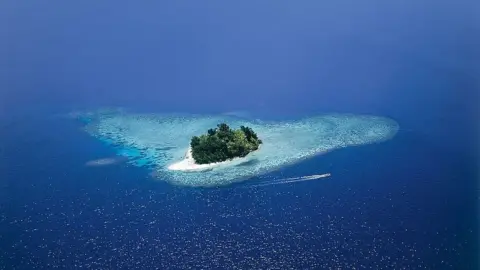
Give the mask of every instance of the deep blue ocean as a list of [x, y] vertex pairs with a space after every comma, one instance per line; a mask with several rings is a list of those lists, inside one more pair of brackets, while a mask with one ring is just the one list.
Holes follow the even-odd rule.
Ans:
[[428, 138], [410, 130], [401, 130], [393, 139], [383, 143], [341, 149], [271, 173], [272, 175], [299, 176], [329, 172], [333, 176], [321, 180], [253, 188], [243, 183], [221, 188], [195, 188], [177, 187], [150, 177], [148, 169], [133, 167], [123, 163], [100, 167], [85, 167], [85, 162], [98, 158], [115, 156], [114, 150], [81, 130], [81, 123], [53, 115], [40, 113], [2, 122], [1, 144], [0, 269], [331, 269], [475, 269], [478, 255], [477, 207], [478, 199], [474, 161], [470, 156], [431, 144]]
[[[306, 1], [26, 1], [2, 0], [0, 10], [0, 269], [428, 269], [479, 269], [479, 174], [480, 26], [480, 1], [384, 1], [378, 0]], [[270, 173], [266, 178], [332, 173], [330, 177], [312, 181], [258, 187], [242, 183], [220, 188], [181, 188], [151, 177], [150, 169], [130, 166], [125, 161], [107, 166], [84, 166], [89, 161], [116, 156], [115, 149], [85, 133], [81, 122], [63, 116], [77, 110], [93, 110], [109, 107], [124, 107], [134, 112], [219, 114], [230, 113], [261, 119], [294, 119], [328, 113], [370, 114], [391, 118], [399, 123], [399, 134], [385, 142], [337, 150]]]

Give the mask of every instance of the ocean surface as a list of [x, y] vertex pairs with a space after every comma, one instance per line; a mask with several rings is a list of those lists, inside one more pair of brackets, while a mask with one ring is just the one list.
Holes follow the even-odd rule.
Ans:
[[197, 188], [177, 187], [151, 177], [147, 169], [134, 167], [122, 162], [105, 166], [84, 166], [90, 160], [115, 156], [114, 150], [81, 130], [81, 123], [46, 113], [2, 119], [0, 131], [0, 269], [438, 269], [476, 269], [478, 252], [476, 164], [469, 154], [452, 150], [458, 141], [452, 138], [452, 146], [440, 147], [429, 138], [435, 135], [402, 128], [393, 139], [383, 143], [340, 149], [273, 172], [269, 176], [293, 177], [316, 174], [331, 173], [331, 177], [313, 181], [257, 187], [247, 184], [260, 180], [256, 179], [222, 188]]
[[[378, 0], [354, 1], [135, 1], [24, 1], [0, 0], [0, 213], [0, 270], [25, 269], [419, 269], [479, 269], [480, 151], [479, 117], [480, 81], [480, 1], [382, 1]], [[282, 120], [336, 113], [377, 115], [395, 120], [400, 128], [396, 136], [386, 142], [336, 150], [245, 182], [220, 188], [177, 187], [151, 176], [151, 170], [131, 166], [111, 148], [83, 131], [81, 123], [62, 116], [77, 110], [93, 110], [108, 107], [124, 107], [138, 113], [225, 113], [243, 117]], [[332, 176], [318, 180], [257, 187], [252, 184], [274, 178], [328, 174]]]

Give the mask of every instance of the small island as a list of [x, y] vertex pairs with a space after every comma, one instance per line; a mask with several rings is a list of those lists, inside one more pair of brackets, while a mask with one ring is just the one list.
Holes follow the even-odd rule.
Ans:
[[232, 129], [225, 123], [217, 124], [217, 128], [211, 129], [208, 130], [207, 134], [199, 136], [193, 136], [190, 144], [192, 157], [196, 164], [206, 164], [222, 162], [228, 160], [239, 157], [244, 157], [253, 151], [257, 150], [262, 142], [254, 131], [250, 127], [242, 126], [238, 129]]

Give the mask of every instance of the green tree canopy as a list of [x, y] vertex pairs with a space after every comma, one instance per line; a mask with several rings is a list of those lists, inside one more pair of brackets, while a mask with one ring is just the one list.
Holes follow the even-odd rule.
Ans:
[[244, 157], [253, 151], [257, 150], [262, 142], [251, 128], [243, 126], [236, 130], [232, 129], [225, 123], [217, 124], [217, 128], [209, 129], [206, 134], [192, 137], [190, 145], [192, 149], [192, 156], [197, 164], [205, 164], [224, 161], [238, 157]]

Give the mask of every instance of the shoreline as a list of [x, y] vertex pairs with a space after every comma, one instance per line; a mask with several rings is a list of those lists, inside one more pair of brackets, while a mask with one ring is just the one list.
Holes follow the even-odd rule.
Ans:
[[204, 164], [196, 164], [192, 156], [192, 151], [191, 147], [189, 147], [183, 159], [183, 160], [177, 162], [169, 165], [166, 169], [173, 171], [182, 171], [186, 172], [191, 171], [201, 171], [208, 170], [221, 165], [230, 164], [240, 164], [246, 162], [250, 160], [247, 154], [247, 157], [233, 158], [233, 159], [220, 162]]

